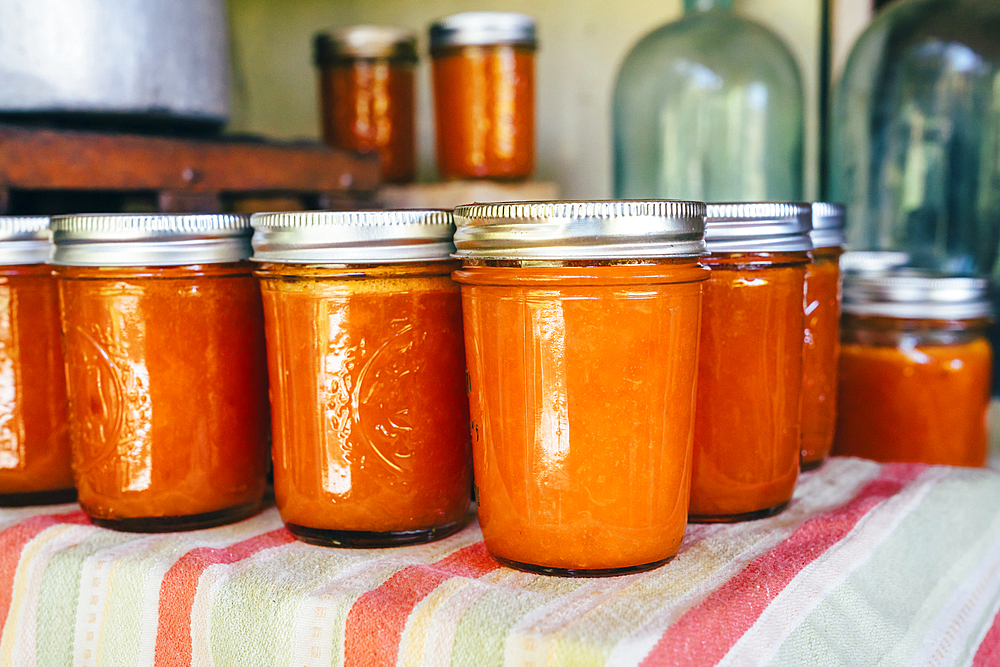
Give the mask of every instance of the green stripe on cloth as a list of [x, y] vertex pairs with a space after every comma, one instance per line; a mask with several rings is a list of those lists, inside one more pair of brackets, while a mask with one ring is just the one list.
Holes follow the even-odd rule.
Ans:
[[41, 585], [38, 603], [37, 626], [38, 667], [60, 667], [73, 663], [73, 648], [80, 586], [81, 566], [85, 559], [97, 552], [136, 539], [136, 535], [95, 529], [93, 534], [78, 544], [58, 552], [50, 560]]
[[[769, 664], [777, 667], [802, 665], [804, 660], [813, 665], [906, 665], [925, 632], [934, 612], [954, 588], [956, 582], [969, 574], [970, 559], [962, 558], [970, 551], [983, 551], [1000, 538], [997, 500], [1000, 496], [1000, 477], [988, 472], [955, 470], [948, 478], [938, 481], [923, 499], [872, 552], [870, 557], [862, 563], [806, 617], [783, 644]], [[858, 524], [857, 531], [865, 530], [865, 524]]]

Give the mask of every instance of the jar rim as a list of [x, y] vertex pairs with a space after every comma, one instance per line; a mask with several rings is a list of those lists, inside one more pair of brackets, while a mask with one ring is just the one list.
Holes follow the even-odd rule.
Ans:
[[444, 49], [457, 46], [516, 45], [537, 49], [536, 24], [534, 18], [525, 14], [513, 12], [485, 11], [469, 11], [446, 16], [434, 22], [430, 27], [430, 49], [432, 54]]
[[318, 33], [314, 37], [314, 63], [321, 68], [360, 59], [386, 59], [411, 65], [418, 61], [415, 33], [410, 30], [389, 26], [369, 25], [365, 24], [331, 29], [327, 31]]
[[704, 256], [705, 205], [701, 202], [670, 200], [562, 200], [558, 201], [531, 201], [469, 204], [455, 208], [455, 257], [503, 260], [632, 259], [665, 257]]
[[709, 203], [706, 208], [705, 239], [709, 253], [756, 252], [785, 252], [806, 251], [814, 249], [809, 235], [812, 229], [810, 204], [795, 202], [726, 202], [722, 203]]
[[253, 229], [253, 262], [309, 264], [336, 263], [394, 263], [448, 260], [454, 250], [452, 239], [455, 229], [451, 212], [443, 209], [401, 209], [397, 210], [277, 212], [255, 213], [251, 218]]
[[903, 319], [968, 320], [992, 317], [992, 306], [988, 293], [988, 280], [968, 277], [946, 276], [930, 274], [844, 274], [842, 311], [846, 314], [864, 316], [880, 316]]
[[54, 246], [50, 263], [71, 266], [169, 266], [235, 262], [249, 259], [251, 227], [248, 214], [186, 214], [144, 213], [139, 214], [77, 214], [52, 217], [50, 224]]

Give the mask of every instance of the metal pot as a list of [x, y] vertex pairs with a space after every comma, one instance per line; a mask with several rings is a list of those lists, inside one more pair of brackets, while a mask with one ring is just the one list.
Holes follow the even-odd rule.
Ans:
[[71, 114], [132, 115], [174, 121], [221, 125], [229, 116], [229, 76], [225, 0], [1, 0], [0, 5], [0, 114], [59, 115]]

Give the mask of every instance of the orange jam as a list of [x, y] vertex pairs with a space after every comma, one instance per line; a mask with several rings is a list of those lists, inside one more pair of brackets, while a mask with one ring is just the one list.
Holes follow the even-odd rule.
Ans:
[[414, 179], [416, 169], [414, 115], [414, 66], [417, 61], [414, 37], [404, 31], [374, 26], [356, 26], [316, 37], [316, 62], [318, 66], [324, 141], [332, 147], [361, 152], [377, 152], [381, 161], [381, 175], [384, 181], [391, 183], [406, 183]]
[[386, 546], [431, 540], [452, 533], [466, 523], [470, 505], [471, 470], [460, 295], [449, 275], [456, 263], [443, 261], [375, 265], [329, 266], [264, 263], [258, 273], [262, 286], [272, 391], [274, 480], [277, 506], [288, 529], [305, 542], [341, 546]]
[[828, 456], [833, 442], [836, 418], [837, 372], [839, 352], [840, 288], [839, 256], [843, 253], [839, 248], [824, 248], [813, 251], [813, 259], [806, 267], [805, 343], [803, 353], [803, 376], [801, 406], [802, 439], [801, 464], [803, 469], [815, 468]]
[[834, 453], [883, 461], [902, 461], [965, 466], [984, 466], [987, 455], [987, 415], [990, 399], [992, 353], [985, 335], [987, 320], [923, 320], [844, 314], [840, 360], [838, 412]]
[[702, 283], [708, 273], [691, 258], [637, 264], [598, 262], [558, 266], [507, 266], [469, 265], [454, 274], [462, 287], [479, 521], [488, 550], [501, 561], [524, 569], [564, 573], [611, 573], [653, 566], [676, 554], [686, 526], [694, 414], [694, 393]]
[[692, 521], [731, 521], [764, 516], [780, 510], [791, 498], [799, 470], [800, 434], [799, 410], [802, 381], [803, 299], [807, 252], [778, 253], [716, 253], [701, 261], [711, 268], [711, 277], [705, 286], [699, 363], [693, 475], [690, 512]]
[[71, 501], [74, 497], [70, 446], [67, 431], [66, 392], [59, 324], [58, 292], [49, 265], [34, 264], [0, 266], [0, 505]]
[[[470, 12], [449, 17], [431, 27], [431, 33], [438, 170], [443, 179], [481, 178], [500, 179], [524, 179], [532, 174], [534, 163], [534, 22], [527, 16], [490, 12]], [[490, 30], [496, 38], [492, 43], [478, 38]], [[498, 19], [505, 24], [489, 25]]]
[[58, 267], [75, 478], [81, 506], [97, 525], [138, 532], [199, 528], [237, 520], [258, 510], [265, 487], [268, 421], [265, 357], [260, 291], [248, 262], [183, 266], [125, 267], [62, 266]]

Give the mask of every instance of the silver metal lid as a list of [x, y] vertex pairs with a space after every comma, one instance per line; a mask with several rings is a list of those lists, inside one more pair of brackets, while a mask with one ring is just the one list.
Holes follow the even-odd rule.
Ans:
[[416, 63], [418, 59], [416, 45], [416, 36], [412, 31], [388, 26], [358, 25], [316, 34], [314, 38], [314, 63], [321, 68], [357, 59], [387, 59], [403, 63]]
[[252, 259], [259, 262], [294, 263], [395, 263], [446, 260], [454, 250], [452, 239], [455, 230], [450, 210], [388, 210], [384, 211], [321, 211], [253, 214], [251, 221], [255, 231], [252, 240], [254, 251]]
[[844, 276], [842, 310], [847, 314], [913, 319], [939, 319], [950, 320], [977, 319], [991, 316], [992, 309], [988, 294], [988, 280], [964, 277], [944, 277], [927, 275], [855, 274]]
[[20, 265], [45, 263], [48, 259], [52, 248], [50, 237], [49, 226], [49, 218], [45, 216], [0, 216], [0, 265]]
[[704, 231], [705, 204], [698, 202], [659, 200], [620, 200], [616, 201], [578, 201], [522, 202], [465, 205], [455, 209], [457, 258], [504, 260], [553, 260], [697, 257], [705, 254]]
[[233, 214], [83, 214], [53, 217], [50, 225], [55, 246], [50, 263], [59, 265], [82, 266], [170, 266], [234, 262], [248, 259], [251, 253], [249, 216]]
[[843, 246], [846, 241], [844, 230], [845, 222], [845, 206], [838, 204], [823, 202], [816, 202], [811, 205], [811, 214], [812, 230], [809, 235], [814, 248], [838, 248]]
[[910, 260], [909, 254], [901, 251], [851, 251], [843, 253], [838, 261], [842, 273], [884, 273], [900, 267], [906, 266]]
[[496, 45], [501, 44], [537, 48], [536, 25], [533, 18], [524, 14], [509, 12], [480, 11], [455, 14], [441, 19], [432, 24], [430, 28], [431, 53], [450, 47], [461, 46]]
[[799, 252], [813, 249], [809, 236], [811, 229], [811, 208], [809, 204], [799, 203], [716, 203], [707, 205], [705, 239], [710, 253], [751, 252]]

